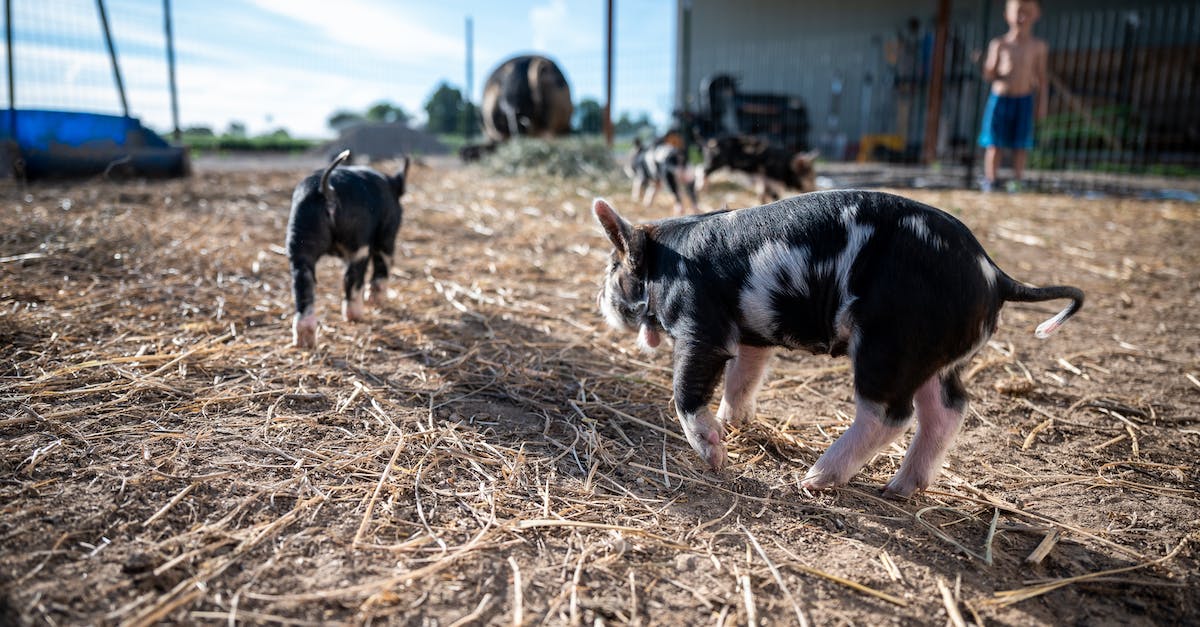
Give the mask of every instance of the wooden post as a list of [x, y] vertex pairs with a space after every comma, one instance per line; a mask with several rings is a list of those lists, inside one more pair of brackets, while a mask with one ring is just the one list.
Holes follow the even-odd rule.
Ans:
[[922, 155], [922, 163], [929, 165], [936, 159], [938, 135], [943, 93], [943, 79], [945, 60], [945, 50], [948, 31], [951, 0], [939, 0], [928, 97]]

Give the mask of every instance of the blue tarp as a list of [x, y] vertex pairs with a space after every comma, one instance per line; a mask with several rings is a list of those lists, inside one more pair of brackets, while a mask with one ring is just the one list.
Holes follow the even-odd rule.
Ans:
[[123, 173], [150, 176], [179, 176], [187, 173], [187, 159], [185, 149], [171, 146], [155, 133], [143, 127], [137, 118], [84, 112], [20, 109], [16, 110], [2, 109], [0, 113], [0, 138], [11, 138], [12, 118], [16, 116], [16, 140], [24, 165], [25, 175], [31, 178], [66, 176], [89, 176], [109, 170], [116, 163]]

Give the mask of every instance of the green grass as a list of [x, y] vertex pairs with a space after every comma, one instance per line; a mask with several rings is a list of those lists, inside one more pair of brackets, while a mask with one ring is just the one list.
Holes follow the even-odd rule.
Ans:
[[454, 134], [440, 134], [436, 135], [438, 141], [448, 147], [453, 153], [457, 153], [459, 149], [466, 145], [481, 143], [486, 141], [486, 137], [478, 132], [474, 137], [468, 138], [461, 134], [456, 133]]
[[194, 152], [304, 152], [320, 144], [317, 140], [295, 138], [280, 134], [275, 134], [253, 137], [230, 135], [185, 134], [181, 138], [181, 144]]

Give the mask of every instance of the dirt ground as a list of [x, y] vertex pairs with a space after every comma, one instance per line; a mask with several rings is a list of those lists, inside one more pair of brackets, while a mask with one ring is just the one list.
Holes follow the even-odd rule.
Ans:
[[[1007, 305], [999, 332], [968, 368], [972, 408], [943, 475], [930, 491], [907, 501], [881, 498], [880, 488], [899, 466], [903, 441], [882, 453], [846, 488], [810, 495], [797, 482], [854, 413], [846, 360], [795, 353], [777, 357], [752, 425], [731, 435], [731, 466], [718, 475], [707, 470], [682, 439], [669, 405], [669, 351], [647, 355], [601, 321], [594, 299], [609, 248], [589, 212], [591, 198], [604, 194], [630, 217], [662, 217], [671, 205], [662, 195], [653, 209], [632, 206], [623, 180], [511, 180], [478, 169], [427, 165], [412, 170], [389, 301], [364, 323], [344, 323], [338, 314], [339, 261], [319, 265], [320, 347], [310, 353], [290, 347], [291, 296], [282, 245], [291, 190], [304, 171], [204, 171], [182, 181], [49, 183], [3, 189], [0, 232], [0, 624], [505, 624], [774, 625], [995, 624], [1018, 625], [1182, 624], [1200, 622], [1200, 471], [1200, 204], [961, 192], [901, 192], [959, 215], [1008, 273], [1035, 284], [1074, 283], [1089, 295], [1085, 309], [1050, 340], [1036, 340], [1031, 330], [1059, 304]], [[705, 197], [710, 206], [753, 204], [750, 194], [724, 183]]]

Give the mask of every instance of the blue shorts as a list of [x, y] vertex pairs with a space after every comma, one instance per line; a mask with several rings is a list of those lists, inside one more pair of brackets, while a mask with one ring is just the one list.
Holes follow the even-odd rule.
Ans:
[[1034, 94], [1022, 96], [1003, 96], [992, 93], [987, 102], [983, 117], [982, 126], [978, 141], [981, 147], [994, 147], [1008, 149], [1028, 149], [1034, 146]]

